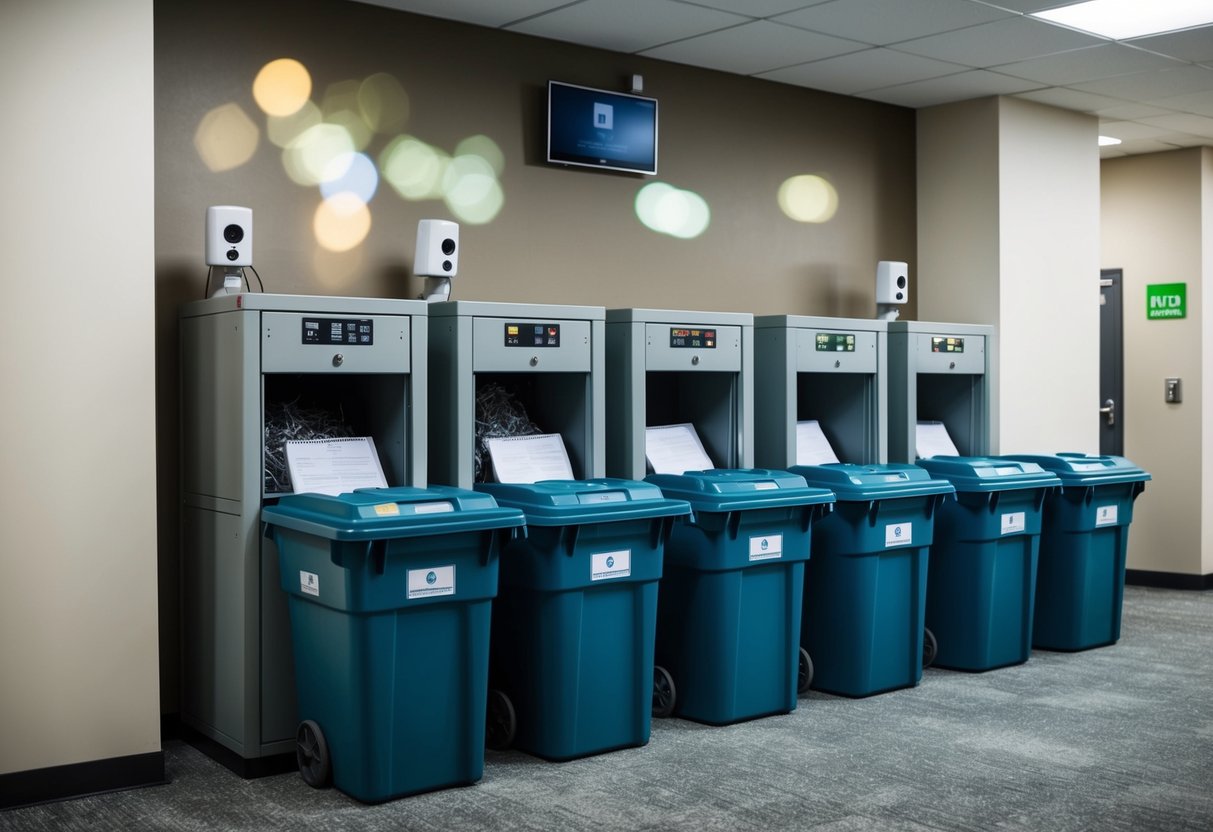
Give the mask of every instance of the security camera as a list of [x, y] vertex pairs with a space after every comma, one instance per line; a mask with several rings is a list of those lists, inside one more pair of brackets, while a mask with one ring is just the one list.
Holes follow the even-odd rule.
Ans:
[[904, 262], [890, 261], [879, 261], [877, 269], [876, 296], [876, 304], [904, 304], [908, 302], [908, 264]]
[[210, 206], [206, 213], [205, 253], [207, 266], [243, 267], [252, 265], [252, 212], [250, 208], [234, 206]]
[[459, 225], [451, 221], [431, 219], [422, 219], [418, 225], [414, 271], [417, 276], [450, 278], [456, 275], [458, 268], [458, 253]]

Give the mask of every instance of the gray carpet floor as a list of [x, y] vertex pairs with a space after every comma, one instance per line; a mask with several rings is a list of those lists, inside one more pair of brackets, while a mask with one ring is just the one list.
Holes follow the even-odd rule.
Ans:
[[547, 763], [517, 752], [489, 753], [481, 783], [367, 807], [333, 790], [313, 791], [295, 773], [245, 782], [186, 744], [169, 740], [164, 746], [171, 784], [1, 812], [0, 830], [680, 830], [950, 830], [1194, 830], [1213, 831], [1213, 594], [1128, 587], [1119, 644], [1074, 654], [1035, 651], [1027, 664], [976, 675], [928, 669], [920, 686], [856, 701], [813, 693], [791, 714], [716, 729], [676, 719], [655, 722], [648, 746], [565, 763]]

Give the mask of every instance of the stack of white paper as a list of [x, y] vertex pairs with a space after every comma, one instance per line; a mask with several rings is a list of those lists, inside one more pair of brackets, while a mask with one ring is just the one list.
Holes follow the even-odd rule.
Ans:
[[682, 474], [688, 471], [708, 470], [714, 467], [703, 446], [693, 425], [687, 423], [674, 425], [646, 428], [646, 459], [655, 474]]
[[839, 461], [821, 427], [817, 420], [797, 421], [796, 430], [796, 465], [814, 465], [835, 464]]
[[511, 437], [495, 437], [486, 439], [496, 481], [503, 483], [533, 483], [545, 480], [574, 480], [570, 461], [560, 434], [539, 434]]
[[919, 421], [916, 426], [916, 455], [919, 459], [945, 455], [958, 456], [959, 452], [950, 437], [943, 422], [935, 421]]
[[285, 449], [292, 490], [296, 493], [308, 492], [333, 495], [349, 492], [359, 488], [379, 488], [388, 487], [372, 437], [353, 437], [346, 438], [299, 440], [286, 440]]

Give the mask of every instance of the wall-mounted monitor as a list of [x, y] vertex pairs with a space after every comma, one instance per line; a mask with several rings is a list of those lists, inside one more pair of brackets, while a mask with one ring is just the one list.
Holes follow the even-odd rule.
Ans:
[[656, 99], [636, 95], [612, 92], [553, 81], [548, 82], [548, 130], [547, 161], [555, 164], [574, 165], [655, 175], [657, 167], [658, 105]]

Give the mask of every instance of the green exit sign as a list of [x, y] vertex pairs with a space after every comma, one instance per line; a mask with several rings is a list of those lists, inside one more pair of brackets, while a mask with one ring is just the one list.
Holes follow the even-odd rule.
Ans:
[[1146, 307], [1148, 320], [1163, 319], [1178, 319], [1186, 317], [1186, 283], [1170, 283], [1168, 284], [1151, 284], [1146, 286]]

